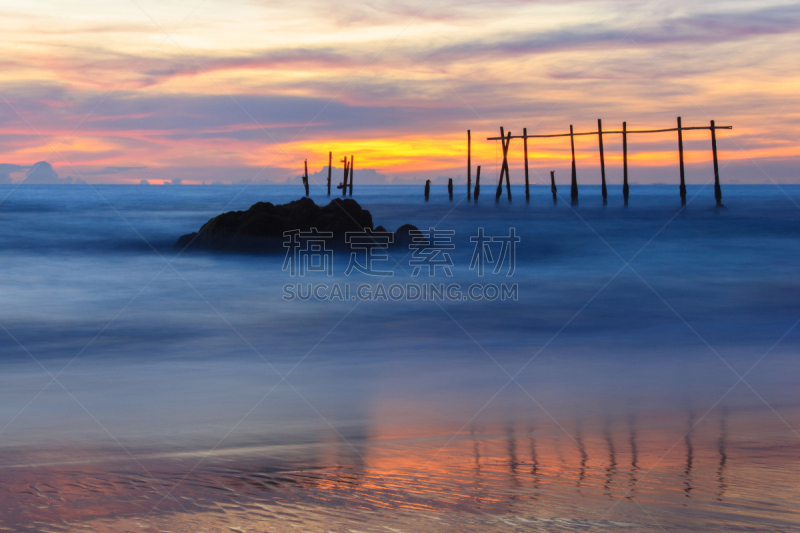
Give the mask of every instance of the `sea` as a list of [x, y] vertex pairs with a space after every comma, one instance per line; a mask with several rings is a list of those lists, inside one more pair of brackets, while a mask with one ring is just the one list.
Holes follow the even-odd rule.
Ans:
[[[512, 187], [513, 201], [486, 186], [476, 202], [459, 184], [451, 201], [445, 185], [434, 185], [426, 202], [421, 185], [355, 186], [353, 198], [389, 231], [408, 223], [420, 229], [427, 245], [328, 249], [324, 234], [270, 255], [177, 250], [174, 242], [221, 212], [246, 209], [256, 202], [286, 203], [301, 197], [300, 185], [200, 186], [0, 186], [0, 532], [184, 532], [787, 531], [800, 529], [800, 185], [722, 185], [722, 208], [715, 205], [713, 186], [690, 185], [684, 207], [676, 185], [631, 185], [628, 204], [615, 184], [604, 204], [599, 187], [582, 186], [576, 203], [562, 186], [555, 201], [549, 187], [532, 186], [528, 202], [523, 187]], [[331, 200], [316, 186], [310, 197], [321, 206]]]

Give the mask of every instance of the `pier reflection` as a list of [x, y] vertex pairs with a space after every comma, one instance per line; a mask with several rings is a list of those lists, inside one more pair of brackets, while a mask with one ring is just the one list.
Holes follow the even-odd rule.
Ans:
[[[382, 516], [428, 516], [451, 513], [458, 517], [515, 516], [529, 517], [602, 514], [612, 500], [620, 498], [653, 509], [690, 506], [699, 511], [721, 512], [713, 506], [724, 500], [733, 517], [753, 504], [741, 496], [759, 482], [757, 469], [733, 459], [730, 438], [731, 412], [727, 410], [696, 425], [697, 417], [692, 410], [662, 416], [658, 423], [641, 413], [599, 419], [576, 419], [574, 436], [559, 426], [536, 420], [472, 424], [462, 435], [436, 435], [430, 427], [413, 440], [384, 438], [366, 423], [349, 425], [346, 430], [320, 429], [302, 443], [229, 450], [198, 463], [199, 453], [141, 455], [140, 462], [157, 475], [150, 479], [134, 467], [128, 470], [116, 464], [47, 465], [4, 469], [3, 488], [7, 505], [2, 517], [6, 526], [23, 516], [26, 523], [83, 522], [134, 517], [146, 507], [154, 518], [190, 514], [202, 526], [201, 516], [217, 512], [245, 524], [282, 513], [305, 517], [301, 509], [313, 510], [313, 515], [327, 524], [356, 524], [364, 518], [358, 513], [378, 513]], [[107, 511], [94, 505], [98, 491], [117, 503]], [[796, 511], [781, 509], [782, 521], [791, 520]], [[728, 500], [729, 487], [737, 486], [738, 499]], [[782, 462], [788, 472], [797, 472], [797, 465]]]

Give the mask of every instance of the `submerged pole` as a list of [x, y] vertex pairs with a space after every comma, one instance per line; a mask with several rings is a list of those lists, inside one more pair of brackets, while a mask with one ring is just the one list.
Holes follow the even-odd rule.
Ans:
[[577, 201], [578, 197], [578, 192], [577, 177], [575, 156], [574, 139], [573, 125], [570, 125], [570, 136], [572, 159], [572, 173], [571, 194], [571, 198], [573, 203]]
[[471, 200], [471, 132], [472, 131], [468, 130], [468, 153], [467, 176], [467, 197], [468, 201]]
[[679, 154], [680, 174], [680, 193], [682, 205], [686, 205], [686, 189], [685, 178], [684, 155], [682, 132], [682, 121], [681, 117], [677, 117]]
[[715, 121], [711, 120], [710, 124], [712, 144], [713, 160], [715, 179], [715, 198], [718, 207], [722, 206], [721, 199], [722, 198], [719, 177], [719, 171], [716, 139], [715, 128]]
[[505, 136], [504, 128], [501, 125], [500, 129], [501, 139], [502, 148], [504, 156], [503, 162], [501, 166], [501, 171], [497, 188], [496, 192], [496, 196], [495, 200], [498, 201], [502, 193], [502, 187], [503, 179], [507, 161], [505, 155], [506, 153]]
[[431, 181], [430, 180], [426, 180], [425, 188], [424, 193], [425, 197], [425, 201], [428, 201], [429, 199], [430, 191], [430, 187]]
[[342, 161], [344, 165], [344, 173], [342, 185], [342, 197], [346, 196], [347, 189], [348, 175], [349, 174], [348, 163], [347, 157], [343, 157]]
[[452, 178], [449, 178], [448, 181], [448, 188], [449, 200], [452, 201], [453, 199], [453, 182]]
[[353, 173], [354, 161], [354, 157], [355, 156], [351, 155], [350, 168], [350, 173], [349, 190], [349, 194], [352, 198], [353, 190]]
[[304, 171], [303, 182], [305, 190], [305, 196], [309, 196], [309, 182], [308, 175], [307, 162], [307, 158], [304, 162]]
[[481, 165], [477, 166], [476, 175], [476, 181], [474, 193], [474, 200], [477, 202], [480, 192], [480, 175]]
[[530, 201], [529, 184], [528, 154], [527, 133], [527, 129], [523, 128], [524, 154], [525, 180], [525, 187], [526, 201]]
[[625, 205], [629, 204], [628, 203], [629, 190], [628, 179], [628, 168], [627, 145], [627, 123], [623, 122], [623, 190], [623, 196]]
[[327, 194], [330, 198], [331, 192], [331, 183], [332, 161], [332, 152], [329, 152], [328, 178], [327, 179]]
[[598, 129], [599, 149], [601, 172], [601, 191], [604, 204], [607, 203], [607, 191], [605, 171], [604, 156], [603, 136], [602, 127], [602, 123], [601, 119], [598, 119]]
[[558, 203], [557, 202], [557, 189], [554, 178], [555, 171], [551, 171], [551, 190], [554, 204]]
[[510, 145], [511, 138], [512, 136], [510, 130], [507, 135], [507, 140], [506, 144], [504, 157], [505, 163], [505, 170], [506, 172], [505, 177], [507, 194], [509, 203], [512, 199], [510, 185], [510, 178], [509, 173], [510, 175], [509, 166], [507, 160], [507, 155]]

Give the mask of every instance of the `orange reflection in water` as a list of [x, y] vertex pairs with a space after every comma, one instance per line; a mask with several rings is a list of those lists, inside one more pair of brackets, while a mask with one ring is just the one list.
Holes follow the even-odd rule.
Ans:
[[360, 437], [343, 441], [341, 432], [320, 429], [313, 443], [226, 449], [206, 458], [205, 451], [166, 454], [140, 453], [136, 461], [104, 459], [100, 452], [86, 462], [4, 467], [1, 524], [24, 531], [34, 524], [48, 524], [46, 529], [110, 531], [136, 527], [145, 530], [205, 530], [279, 531], [296, 526], [306, 530], [403, 528], [408, 531], [513, 529], [525, 524], [569, 530], [626, 523], [631, 531], [650, 529], [654, 520], [666, 527], [701, 530], [714, 524], [732, 528], [800, 524], [800, 515], [792, 503], [800, 494], [794, 482], [800, 470], [797, 444], [760, 424], [758, 412], [719, 412], [700, 422], [693, 412], [667, 411], [612, 417], [569, 417], [557, 422], [537, 416], [488, 421], [479, 417], [466, 425], [443, 412], [419, 417], [424, 401], [376, 402]]

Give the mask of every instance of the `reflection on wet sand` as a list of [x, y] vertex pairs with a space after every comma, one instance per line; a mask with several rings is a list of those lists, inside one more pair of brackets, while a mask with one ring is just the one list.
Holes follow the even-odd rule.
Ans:
[[[747, 494], [758, 481], [758, 469], [741, 459], [733, 461], [729, 437], [730, 413], [724, 412], [717, 422], [694, 426], [695, 416], [690, 412], [683, 414], [684, 424], [649, 431], [646, 443], [640, 440], [639, 416], [604, 420], [602, 424], [578, 423], [574, 439], [547, 425], [515, 424], [472, 426], [464, 435], [453, 439], [435, 462], [430, 460], [447, 441], [443, 435], [409, 443], [396, 439], [382, 440], [365, 428], [351, 427], [347, 443], [332, 431], [318, 431], [318, 441], [301, 445], [233, 450], [195, 466], [199, 454], [141, 456], [141, 461], [157, 479], [148, 479], [125, 462], [91, 462], [81, 466], [50, 466], [3, 468], [2, 497], [5, 504], [0, 524], [20, 530], [32, 530], [24, 524], [46, 524], [53, 531], [77, 529], [90, 523], [95, 530], [119, 528], [119, 520], [142, 520], [160, 528], [179, 515], [184, 523], [200, 527], [213, 515], [215, 524], [223, 523], [249, 531], [269, 530], [260, 521], [274, 525], [292, 517], [303, 522], [314, 529], [314, 524], [378, 526], [369, 517], [380, 516], [382, 528], [396, 521], [409, 530], [425, 530], [444, 517], [453, 528], [510, 527], [504, 520], [569, 520], [592, 525], [610, 508], [609, 499], [635, 500], [664, 522], [680, 527], [680, 515], [670, 511], [671, 506], [690, 507], [730, 526], [743, 524], [800, 523], [796, 509], [774, 508], [774, 516], [763, 510], [749, 518]], [[612, 520], [638, 524], [635, 509], [621, 506]], [[682, 440], [685, 454], [662, 454]], [[789, 476], [798, 470], [796, 463], [782, 465]], [[726, 495], [730, 486], [737, 487], [737, 497], [729, 500]], [[520, 456], [522, 442], [527, 443], [527, 457]], [[175, 497], [164, 497], [165, 487]], [[715, 506], [725, 500], [726, 508]]]
[[727, 434], [727, 430], [726, 419], [728, 414], [726, 409], [723, 409], [722, 417], [720, 419], [720, 427], [718, 443], [719, 465], [717, 471], [718, 490], [717, 497], [718, 501], [722, 501], [724, 495], [726, 490], [725, 473], [727, 458], [726, 448]]
[[694, 450], [692, 442], [692, 432], [694, 429], [694, 413], [690, 411], [689, 415], [687, 427], [688, 428], [684, 436], [684, 441], [686, 449], [686, 461], [684, 471], [684, 491], [687, 498], [691, 498], [692, 484], [692, 471], [694, 459]]
[[626, 498], [633, 498], [636, 492], [638, 465], [638, 448], [636, 438], [637, 438], [636, 421], [635, 415], [631, 414], [628, 421], [629, 431], [628, 441], [630, 450], [630, 468], [628, 474], [629, 476], [628, 491]]

